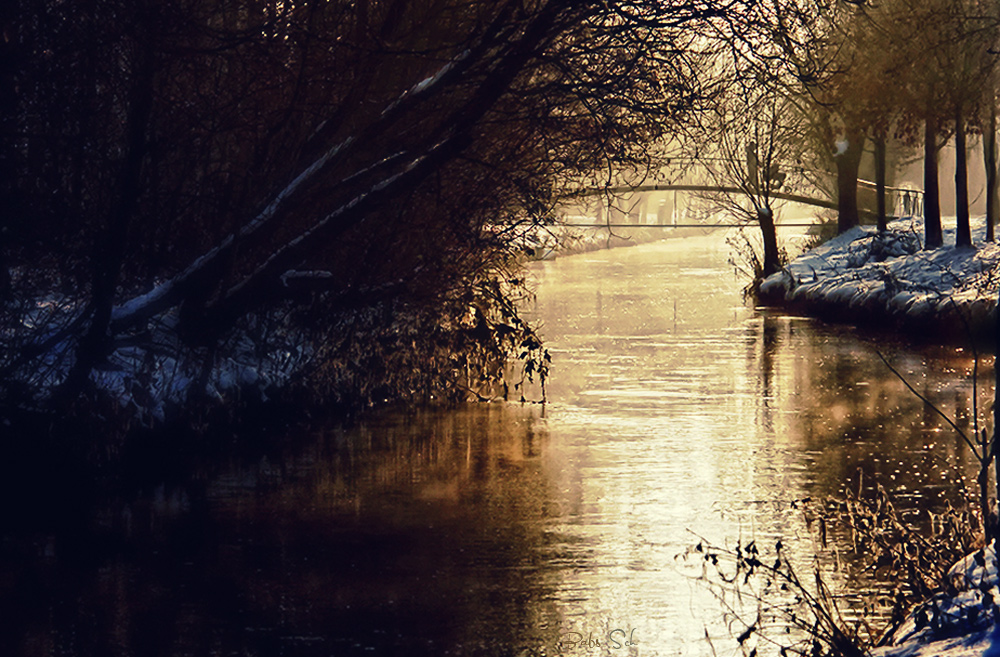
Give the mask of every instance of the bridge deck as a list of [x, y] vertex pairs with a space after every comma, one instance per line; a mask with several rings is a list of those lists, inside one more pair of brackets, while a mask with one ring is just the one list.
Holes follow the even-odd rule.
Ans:
[[[661, 224], [626, 223], [579, 223], [555, 222], [559, 226], [578, 228], [617, 228], [621, 227], [640, 228], [713, 228], [742, 227], [748, 225], [748, 223], [709, 223]], [[788, 223], [780, 223], [776, 224], [775, 228], [798, 227], [810, 227], [822, 225], [822, 222], [793, 222]]]
[[[748, 190], [735, 186], [722, 186], [683, 184], [651, 184], [649, 185], [612, 187], [600, 189], [589, 189], [580, 193], [581, 197], [596, 196], [609, 193], [614, 194], [619, 194], [641, 192], [668, 191], [683, 191], [700, 192], [746, 194]], [[791, 194], [773, 190], [769, 195], [774, 198], [785, 200], [831, 209], [837, 209], [837, 203], [826, 199], [817, 199], [797, 194]]]
[[[683, 191], [717, 193], [748, 194], [750, 190], [737, 186], [727, 186], [684, 184], [648, 184], [636, 186], [622, 186], [599, 188], [593, 188], [582, 190], [576, 195], [582, 197], [600, 196], [606, 194], [625, 194], [639, 192], [672, 191]], [[798, 194], [794, 194], [777, 191], [770, 191], [770, 197], [834, 210], [838, 209], [837, 202], [829, 199], [818, 199]], [[885, 186], [886, 192], [901, 192], [909, 194], [922, 194], [922, 190], [917, 190]], [[858, 184], [864, 187], [874, 187], [874, 183], [858, 179]]]

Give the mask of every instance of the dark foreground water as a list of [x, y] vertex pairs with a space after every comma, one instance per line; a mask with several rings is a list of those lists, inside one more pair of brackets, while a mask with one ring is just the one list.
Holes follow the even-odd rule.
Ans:
[[0, 538], [0, 655], [482, 655], [731, 655], [738, 649], [718, 603], [695, 578], [701, 566], [677, 557], [704, 537], [719, 544], [784, 541], [806, 559], [818, 540], [794, 502], [882, 485], [917, 512], [955, 497], [972, 466], [958, 439], [879, 362], [872, 351], [879, 347], [919, 390], [966, 426], [971, 405], [971, 354], [952, 348], [912, 349], [806, 320], [758, 313], [743, 307], [722, 238], [712, 235], [578, 256], [537, 265], [538, 303], [529, 312], [541, 320], [554, 357], [548, 404], [500, 404], [379, 412], [350, 429], [318, 427], [278, 448], [199, 467], [177, 480], [144, 484], [141, 493], [93, 502], [56, 481], [46, 495], [66, 513], [31, 519], [34, 499], [6, 499], [21, 520]]

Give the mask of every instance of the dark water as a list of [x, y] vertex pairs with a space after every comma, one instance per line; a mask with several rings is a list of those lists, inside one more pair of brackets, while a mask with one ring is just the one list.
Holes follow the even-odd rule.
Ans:
[[952, 348], [913, 347], [795, 318], [760, 314], [743, 306], [722, 238], [710, 236], [577, 256], [537, 265], [538, 302], [529, 312], [541, 320], [554, 357], [548, 404], [479, 404], [451, 410], [429, 409], [378, 412], [350, 430], [322, 426], [280, 448], [200, 468], [176, 482], [149, 485], [138, 495], [81, 504], [70, 486], [49, 491], [70, 512], [6, 531], [0, 543], [0, 654], [5, 655], [604, 655], [732, 655], [736, 645], [716, 603], [678, 556], [704, 537], [719, 544], [781, 539], [807, 555], [817, 539], [792, 502], [882, 485], [917, 513], [956, 496], [973, 464], [959, 440], [873, 356], [878, 347], [919, 390], [967, 427], [971, 405], [971, 354]]

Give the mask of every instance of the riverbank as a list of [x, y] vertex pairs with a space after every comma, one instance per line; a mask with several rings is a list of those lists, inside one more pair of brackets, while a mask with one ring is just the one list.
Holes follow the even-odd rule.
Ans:
[[[773, 314], [757, 314], [743, 304], [723, 231], [710, 235], [535, 263], [531, 269], [536, 302], [526, 310], [554, 355], [548, 403], [380, 408], [356, 415], [352, 424], [318, 421], [261, 436], [256, 446], [241, 429], [180, 443], [168, 432], [122, 465], [133, 486], [89, 493], [93, 477], [62, 461], [44, 464], [47, 480], [29, 477], [16, 453], [5, 467], [20, 479], [4, 480], [6, 504], [22, 521], [5, 525], [6, 542], [0, 540], [0, 597], [9, 622], [0, 629], [0, 655], [33, 655], [59, 645], [62, 654], [80, 657], [121, 645], [120, 653], [148, 654], [147, 637], [180, 652], [203, 653], [208, 636], [219, 653], [472, 655], [551, 654], [565, 632], [595, 638], [616, 655], [610, 632], [633, 632], [642, 654], [711, 655], [705, 631], [720, 655], [738, 650], [716, 597], [691, 583], [675, 557], [692, 545], [690, 530], [730, 546], [753, 531], [759, 544], [807, 533], [799, 513], [788, 513], [792, 500], [841, 498], [846, 490], [935, 491], [941, 495], [903, 496], [915, 513], [941, 512], [945, 499], [958, 499], [962, 455], [926, 446], [943, 441], [944, 423], [922, 414], [923, 404], [880, 364], [856, 332]], [[952, 350], [929, 349], [906, 361], [928, 387], [960, 400], [953, 373], [966, 361]], [[799, 572], [811, 573], [812, 555], [788, 545]], [[63, 459], [65, 449], [21, 440], [25, 448]], [[831, 545], [843, 556], [852, 548], [844, 532], [830, 532]], [[862, 590], [886, 597], [894, 584], [864, 581]], [[601, 653], [580, 643], [569, 654]], [[166, 473], [169, 458], [191, 460]], [[885, 423], [885, 408], [893, 409], [895, 422]]]
[[[873, 226], [856, 227], [795, 258], [782, 271], [766, 279], [760, 287], [761, 302], [838, 323], [850, 323], [905, 333], [911, 337], [958, 342], [994, 340], [996, 300], [1000, 283], [1000, 244], [985, 241], [985, 218], [972, 220], [973, 248], [955, 248], [955, 219], [944, 220], [944, 247], [924, 251], [924, 226], [921, 218], [907, 218], [891, 222], [886, 233], [879, 234]], [[882, 646], [870, 653], [876, 657], [965, 657], [1000, 654], [1000, 634], [995, 627], [1000, 592], [995, 551], [990, 547], [962, 558], [948, 573], [947, 590], [918, 605]]]
[[992, 336], [997, 292], [999, 286], [1000, 244], [985, 242], [985, 220], [981, 217], [972, 221], [974, 248], [956, 248], [954, 219], [944, 222], [944, 247], [923, 251], [923, 221], [919, 218], [907, 218], [891, 222], [888, 231], [880, 235], [873, 226], [857, 227], [803, 254], [763, 282], [760, 289], [761, 302], [829, 320], [888, 328], [913, 335], [953, 341], [982, 340]]
[[996, 626], [997, 614], [997, 603], [1000, 599], [1000, 592], [995, 551], [992, 546], [966, 556], [955, 564], [947, 574], [948, 592], [934, 597], [919, 605], [895, 631], [886, 645], [871, 652], [872, 657], [975, 657], [1000, 655], [1000, 626]]

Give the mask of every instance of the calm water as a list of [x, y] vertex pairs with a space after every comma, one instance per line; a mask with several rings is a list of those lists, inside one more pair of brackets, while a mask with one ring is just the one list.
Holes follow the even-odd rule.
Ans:
[[56, 490], [73, 512], [61, 520], [5, 534], [0, 547], [0, 655], [553, 655], [730, 655], [737, 649], [716, 601], [692, 578], [699, 571], [678, 557], [703, 537], [720, 544], [781, 539], [806, 556], [817, 540], [792, 502], [882, 484], [907, 504], [933, 506], [955, 494], [972, 463], [958, 441], [873, 356], [877, 347], [926, 395], [967, 424], [972, 356], [955, 348], [913, 349], [800, 319], [757, 313], [743, 306], [722, 237], [708, 236], [578, 256], [536, 265], [537, 304], [527, 312], [541, 321], [554, 358], [548, 404], [479, 404], [451, 410], [382, 411], [353, 428], [319, 427], [287, 447], [198, 470], [179, 482], [147, 486], [140, 496], [74, 506], [73, 490]]

